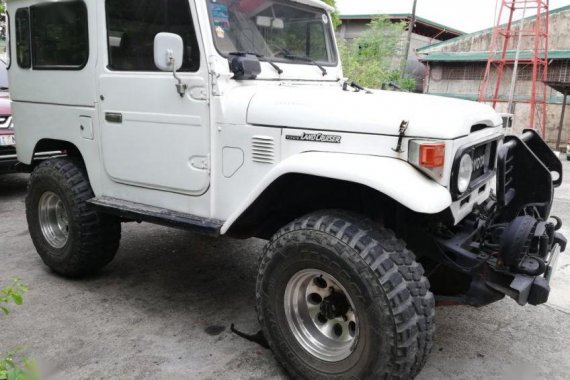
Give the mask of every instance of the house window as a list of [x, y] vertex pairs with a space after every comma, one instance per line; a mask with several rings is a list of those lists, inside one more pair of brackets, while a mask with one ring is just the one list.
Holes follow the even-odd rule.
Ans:
[[89, 42], [87, 9], [85, 3], [81, 1], [68, 1], [64, 2], [55, 2], [36, 5], [30, 8], [32, 53], [33, 69], [66, 69], [75, 70], [83, 68], [87, 63], [89, 56]]
[[16, 39], [16, 59], [19, 67], [26, 69], [31, 68], [31, 57], [30, 34], [29, 9], [25, 8], [21, 8], [16, 11], [15, 19]]
[[200, 53], [190, 8], [189, 0], [166, 0], [162, 1], [150, 0], [106, 0], [106, 7], [109, 61], [108, 66], [110, 70], [127, 71], [159, 71], [154, 62], [154, 39], [157, 34], [163, 32], [178, 34], [184, 40], [184, 47], [183, 64], [180, 71], [192, 72], [198, 70], [200, 66]]

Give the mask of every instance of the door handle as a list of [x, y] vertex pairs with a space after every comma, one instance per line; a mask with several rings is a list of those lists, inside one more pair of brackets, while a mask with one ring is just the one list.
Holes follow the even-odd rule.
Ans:
[[105, 113], [105, 120], [110, 123], [114, 123], [121, 124], [123, 120], [122, 115], [121, 113]]

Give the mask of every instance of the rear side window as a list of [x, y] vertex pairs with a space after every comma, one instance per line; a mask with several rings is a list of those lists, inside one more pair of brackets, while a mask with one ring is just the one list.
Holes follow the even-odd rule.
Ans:
[[85, 3], [81, 1], [68, 1], [66, 2], [55, 2], [36, 5], [30, 8], [32, 52], [33, 69], [82, 69], [89, 59], [89, 46], [87, 9]]
[[180, 71], [198, 71], [200, 64], [200, 54], [188, 0], [106, 0], [106, 9], [109, 55], [109, 66], [110, 70], [127, 71], [159, 71], [154, 64], [154, 39], [157, 33], [164, 32], [175, 33], [182, 37], [185, 47], [183, 64]]
[[22, 68], [27, 69], [31, 67], [31, 55], [30, 32], [30, 27], [29, 10], [26, 8], [16, 10], [15, 21], [15, 28], [16, 58], [18, 66]]

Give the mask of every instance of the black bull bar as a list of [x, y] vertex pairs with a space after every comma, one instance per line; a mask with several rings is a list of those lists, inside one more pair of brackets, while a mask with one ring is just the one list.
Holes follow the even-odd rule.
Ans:
[[[451, 238], [436, 238], [441, 262], [472, 277], [472, 283], [463, 300], [467, 304], [479, 306], [493, 302], [507, 294], [521, 305], [529, 303], [535, 305], [546, 302], [550, 292], [550, 283], [559, 255], [566, 249], [567, 239], [558, 231], [563, 223], [557, 218], [554, 224], [550, 215], [554, 194], [554, 189], [562, 184], [563, 174], [562, 163], [535, 130], [525, 130], [521, 136], [506, 136], [497, 154], [497, 179], [496, 200], [489, 199], [480, 209], [493, 210], [490, 216], [477, 209], [457, 227], [461, 229]], [[491, 234], [491, 226], [504, 226], [494, 242], [493, 249], [486, 249], [486, 240]]]

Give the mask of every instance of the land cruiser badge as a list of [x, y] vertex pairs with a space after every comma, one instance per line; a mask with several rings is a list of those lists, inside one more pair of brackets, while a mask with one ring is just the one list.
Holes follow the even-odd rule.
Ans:
[[294, 135], [286, 135], [286, 140], [315, 142], [328, 143], [340, 144], [343, 137], [336, 135], [329, 135], [320, 133], [316, 134], [302, 133], [304, 134], [300, 136]]

